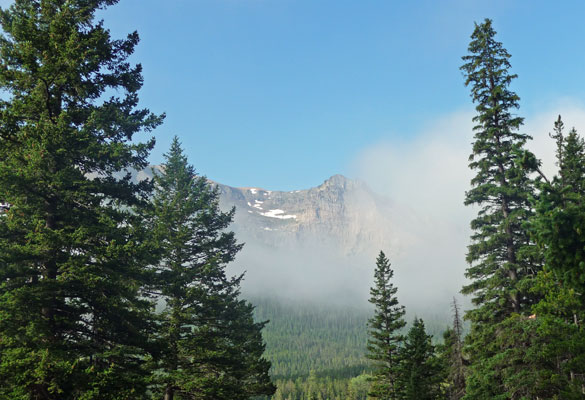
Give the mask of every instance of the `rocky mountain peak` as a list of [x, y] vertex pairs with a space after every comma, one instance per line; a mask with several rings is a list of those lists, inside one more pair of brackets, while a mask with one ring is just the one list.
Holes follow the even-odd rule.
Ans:
[[[256, 187], [233, 187], [212, 181], [209, 182], [218, 187], [220, 194], [220, 207], [225, 210], [236, 208], [234, 223], [230, 226], [240, 241], [275, 248], [287, 247], [291, 248], [308, 245], [315, 247], [327, 247], [340, 254], [357, 254], [367, 252], [371, 249], [389, 248], [391, 238], [396, 238], [392, 231], [394, 224], [390, 213], [392, 206], [388, 200], [373, 194], [365, 183], [337, 174], [327, 179], [318, 187], [288, 191], [274, 191]], [[135, 181], [152, 178], [154, 168], [160, 174], [161, 166], [152, 166], [142, 171], [133, 173]]]
[[344, 186], [348, 183], [352, 181], [351, 180], [344, 176], [340, 174], [335, 174], [323, 182], [322, 186]]
[[220, 205], [226, 209], [236, 206], [236, 216], [232, 228], [243, 241], [257, 243], [273, 247], [306, 245], [335, 247], [340, 254], [353, 254], [362, 252], [371, 246], [378, 247], [389, 240], [387, 215], [379, 208], [379, 198], [372, 194], [365, 184], [338, 174], [329, 178], [317, 187], [291, 191], [273, 191], [254, 187], [236, 188], [225, 185], [217, 184], [220, 190]]

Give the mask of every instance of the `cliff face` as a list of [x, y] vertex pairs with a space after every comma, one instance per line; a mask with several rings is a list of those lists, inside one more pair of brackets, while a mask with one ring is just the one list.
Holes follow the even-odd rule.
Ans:
[[347, 256], [369, 253], [371, 249], [382, 249], [393, 245], [392, 205], [388, 200], [374, 195], [363, 182], [348, 179], [341, 175], [334, 175], [315, 188], [287, 192], [266, 190], [259, 188], [235, 188], [218, 184], [221, 194], [220, 203], [223, 210], [236, 206], [236, 215], [234, 223], [231, 227], [242, 240], [275, 248], [288, 248], [304, 246], [329, 248]]

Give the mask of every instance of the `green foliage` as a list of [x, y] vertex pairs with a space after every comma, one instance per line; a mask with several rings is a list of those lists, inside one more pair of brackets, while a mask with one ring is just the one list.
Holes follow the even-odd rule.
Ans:
[[526, 317], [515, 314], [496, 326], [494, 342], [490, 344], [491, 350], [497, 355], [487, 360], [481, 370], [498, 376], [500, 384], [486, 393], [485, 389], [487, 382], [493, 382], [490, 376], [484, 376], [480, 374], [471, 374], [468, 383], [468, 390], [481, 398], [508, 399], [534, 399], [538, 398], [555, 399], [580, 399], [583, 395], [580, 383], [570, 380], [569, 369], [574, 368], [576, 360], [571, 359], [571, 354], [584, 354], [585, 347], [582, 333], [577, 326], [567, 323], [561, 319], [548, 316]]
[[272, 399], [276, 400], [365, 400], [370, 399], [367, 395], [370, 385], [370, 375], [366, 374], [362, 374], [350, 379], [343, 378], [321, 377], [315, 373], [311, 373], [307, 378], [302, 378], [283, 380], [275, 380], [278, 388]]
[[555, 124], [555, 134], [551, 136], [557, 141], [557, 163], [559, 167], [559, 174], [551, 182], [542, 183], [541, 188], [541, 193], [536, 205], [537, 216], [531, 222], [532, 233], [537, 242], [544, 250], [546, 268], [554, 273], [555, 277], [567, 287], [572, 288], [579, 293], [585, 293], [585, 228], [585, 143], [573, 128], [566, 137], [563, 133], [563, 124], [560, 115]]
[[143, 398], [146, 388], [144, 362], [150, 326], [150, 303], [140, 295], [145, 257], [149, 250], [136, 208], [144, 206], [151, 189], [146, 181], [136, 185], [126, 178], [116, 179], [115, 175], [127, 169], [143, 169], [154, 142], [138, 143], [134, 134], [155, 128], [163, 119], [138, 108], [138, 91], [142, 85], [141, 66], [130, 66], [127, 61], [139, 39], [135, 32], [120, 40], [112, 40], [108, 31], [94, 17], [95, 11], [117, 2], [113, 0], [73, 1], [51, 0], [20, 0], [0, 13], [0, 23], [4, 32], [0, 40], [0, 86], [4, 94], [0, 104], [0, 199], [11, 204], [10, 210], [0, 218], [0, 397], [14, 399], [102, 399]]
[[311, 370], [320, 378], [349, 379], [358, 375], [367, 370], [367, 361], [364, 356], [367, 338], [367, 322], [370, 312], [364, 308], [360, 308], [343, 305], [331, 305], [308, 303], [271, 298], [249, 298], [255, 306], [255, 318], [259, 321], [270, 320], [263, 332], [263, 336], [266, 341], [266, 358], [272, 362], [271, 375], [275, 380], [288, 380], [307, 379]]
[[439, 358], [442, 365], [443, 372], [446, 376], [444, 384], [444, 389], [446, 396], [449, 400], [460, 400], [465, 395], [466, 377], [466, 359], [463, 353], [463, 330], [459, 307], [455, 299], [453, 299], [452, 307], [453, 309], [453, 325], [443, 333], [443, 341], [437, 348]]
[[224, 231], [232, 221], [234, 210], [226, 213], [220, 211], [218, 190], [214, 188], [188, 164], [176, 136], [162, 166], [163, 173], [155, 175], [154, 217], [151, 227], [155, 240], [162, 247], [162, 257], [156, 268], [155, 289], [159, 292], [164, 303], [158, 335], [162, 346], [158, 374], [167, 400], [173, 397], [195, 399], [247, 399], [255, 395], [271, 394], [275, 391], [268, 375], [270, 363], [262, 357], [264, 349], [261, 332], [265, 324], [253, 322], [253, 306], [238, 298], [241, 277], [227, 278], [225, 268], [242, 246], [237, 244], [233, 233]]
[[406, 324], [403, 318], [405, 311], [403, 306], [399, 305], [396, 295], [397, 289], [392, 283], [393, 271], [390, 267], [390, 262], [381, 250], [376, 262], [374, 286], [370, 290], [370, 302], [375, 306], [374, 315], [369, 321], [368, 358], [374, 362], [374, 368], [370, 396], [380, 399], [390, 399], [397, 398], [400, 390], [398, 377], [401, 358], [399, 349], [405, 337], [399, 332]]
[[473, 281], [462, 289], [464, 294], [474, 294], [474, 304], [480, 306], [467, 315], [477, 325], [485, 321], [501, 321], [512, 312], [522, 312], [528, 310], [531, 303], [523, 282], [532, 278], [539, 267], [538, 258], [522, 224], [532, 215], [530, 200], [534, 193], [534, 185], [528, 176], [529, 172], [516, 164], [517, 154], [522, 153], [524, 144], [531, 137], [517, 132], [522, 124], [522, 118], [513, 115], [512, 111], [518, 108], [518, 96], [508, 88], [516, 76], [509, 74], [510, 64], [508, 60], [510, 56], [500, 43], [495, 40], [495, 33], [490, 22], [487, 18], [483, 24], [476, 25], [469, 48], [469, 55], [462, 57], [466, 63], [461, 67], [466, 76], [466, 85], [471, 86], [471, 95], [477, 110], [473, 149], [470, 159], [469, 167], [477, 172], [471, 183], [472, 187], [466, 194], [465, 205], [477, 205], [481, 208], [477, 217], [472, 222], [473, 235], [467, 258], [471, 265], [466, 272], [466, 276]]
[[463, 57], [465, 63], [461, 68], [466, 77], [466, 83], [471, 89], [471, 96], [476, 106], [473, 149], [469, 166], [477, 173], [471, 182], [472, 187], [466, 194], [465, 204], [480, 206], [478, 214], [471, 224], [473, 232], [467, 258], [470, 264], [465, 276], [472, 281], [461, 290], [465, 294], [474, 294], [473, 302], [477, 306], [465, 316], [472, 321], [471, 333], [468, 338], [468, 353], [473, 357], [466, 399], [495, 399], [503, 396], [501, 390], [505, 377], [494, 365], [500, 356], [494, 344], [501, 330], [509, 327], [503, 323], [512, 313], [528, 314], [537, 297], [530, 289], [536, 274], [541, 268], [541, 257], [523, 224], [534, 214], [530, 202], [534, 195], [534, 181], [529, 178], [530, 171], [522, 167], [521, 153], [526, 160], [525, 142], [531, 137], [518, 132], [523, 120], [512, 113], [518, 106], [519, 97], [508, 88], [517, 76], [510, 74], [509, 54], [495, 38], [495, 33], [490, 20], [486, 19], [482, 24], [476, 24], [468, 49], [469, 55]]
[[[304, 399], [317, 396], [317, 391], [326, 399], [364, 399], [372, 383], [362, 381], [371, 378], [371, 370], [365, 357], [367, 337], [367, 322], [372, 314], [371, 310], [341, 303], [337, 304], [324, 304], [272, 298], [249, 298], [255, 306], [256, 320], [271, 320], [262, 333], [266, 341], [266, 358], [272, 362], [271, 374], [278, 389], [273, 399]], [[438, 320], [429, 326], [431, 332], [442, 332], [448, 321]], [[309, 389], [315, 392], [309, 394]], [[310, 386], [309, 379], [313, 382]]]
[[444, 379], [443, 373], [444, 369], [435, 353], [435, 348], [431, 343], [432, 337], [426, 333], [424, 323], [422, 319], [415, 318], [414, 322], [405, 339], [404, 346], [401, 350], [401, 362], [399, 378], [402, 394], [400, 398], [406, 400], [428, 400], [439, 399], [442, 395], [441, 384]]
[[585, 333], [583, 329], [584, 311], [583, 272], [585, 264], [585, 238], [582, 231], [585, 215], [585, 144], [573, 128], [566, 137], [563, 131], [564, 125], [560, 116], [555, 123], [554, 133], [551, 137], [556, 140], [558, 173], [553, 179], [542, 183], [540, 196], [536, 201], [536, 216], [527, 224], [537, 242], [543, 249], [545, 260], [545, 270], [539, 272], [534, 290], [542, 299], [533, 307], [534, 316], [539, 328], [532, 352], [546, 354], [552, 362], [534, 361], [535, 369], [540, 372], [542, 382], [535, 382], [538, 388], [550, 397], [573, 399], [582, 398], [585, 391]]
[[348, 393], [347, 398], [353, 400], [364, 400], [368, 399], [368, 393], [370, 392], [371, 380], [371, 376], [367, 374], [363, 374], [353, 378], [349, 381], [348, 388]]

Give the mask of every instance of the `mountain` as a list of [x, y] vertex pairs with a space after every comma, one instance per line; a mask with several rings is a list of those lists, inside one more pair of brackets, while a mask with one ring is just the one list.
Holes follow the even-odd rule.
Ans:
[[220, 205], [224, 210], [236, 206], [236, 215], [232, 228], [240, 239], [257, 245], [261, 244], [273, 248], [287, 248], [302, 246], [329, 248], [345, 256], [359, 255], [370, 252], [374, 249], [389, 248], [396, 240], [396, 236], [391, 218], [392, 204], [389, 200], [376, 195], [361, 181], [349, 179], [341, 175], [334, 175], [315, 188], [285, 192], [267, 190], [259, 188], [236, 188], [216, 183], [221, 192]]
[[313, 299], [318, 301], [359, 303], [366, 306], [372, 280], [375, 259], [380, 250], [397, 257], [410, 248], [415, 239], [404, 227], [416, 223], [416, 214], [395, 205], [392, 200], [374, 193], [364, 182], [347, 178], [341, 175], [334, 175], [317, 187], [291, 191], [276, 191], [255, 187], [233, 187], [213, 182], [220, 190], [220, 205], [225, 211], [235, 207], [236, 211], [234, 222], [230, 227], [245, 245], [232, 268], [235, 273], [247, 271], [243, 290], [255, 296], [268, 294], [291, 299]]

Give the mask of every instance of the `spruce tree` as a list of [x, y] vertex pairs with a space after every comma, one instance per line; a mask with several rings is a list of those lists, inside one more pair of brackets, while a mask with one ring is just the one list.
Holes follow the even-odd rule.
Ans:
[[444, 377], [441, 363], [435, 352], [435, 347], [431, 344], [432, 336], [427, 335], [423, 320], [415, 317], [414, 322], [405, 339], [404, 346], [401, 351], [401, 356], [402, 360], [399, 377], [403, 391], [400, 398], [406, 400], [433, 400], [441, 398], [441, 383]]
[[439, 347], [439, 356], [443, 365], [444, 372], [446, 376], [446, 383], [445, 387], [446, 393], [446, 398], [450, 400], [460, 400], [465, 394], [465, 378], [466, 360], [463, 353], [463, 330], [459, 306], [455, 298], [453, 298], [452, 308], [453, 314], [453, 325], [443, 333], [443, 342]]
[[[535, 360], [541, 383], [537, 386], [547, 395], [570, 399], [585, 396], [585, 330], [583, 325], [585, 304], [583, 271], [585, 266], [585, 237], [583, 233], [583, 227], [585, 223], [585, 143], [573, 127], [568, 135], [564, 135], [564, 125], [560, 115], [554, 125], [554, 134], [550, 135], [556, 141], [558, 173], [551, 181], [542, 182], [540, 195], [536, 202], [536, 214], [528, 224], [537, 242], [543, 249], [545, 260], [544, 270], [539, 272], [534, 290], [543, 298], [533, 307], [534, 319], [530, 324], [538, 326], [535, 350], [542, 354], [547, 354], [547, 360]], [[555, 363], [546, 362], [552, 358], [556, 359]]]
[[530, 177], [530, 171], [520, 166], [519, 155], [525, 152], [524, 145], [531, 137], [519, 132], [523, 119], [513, 113], [519, 106], [519, 97], [509, 88], [516, 76], [510, 73], [509, 53], [495, 38], [496, 33], [490, 20], [486, 19], [482, 24], [476, 24], [469, 46], [469, 55], [463, 57], [465, 63], [461, 68], [471, 89], [471, 96], [476, 107], [473, 148], [469, 166], [477, 173], [471, 182], [471, 189], [466, 193], [465, 204], [479, 206], [478, 216], [470, 223], [473, 230], [467, 258], [469, 265], [465, 276], [472, 281], [461, 290], [465, 294], [472, 294], [475, 309], [469, 311], [466, 316], [471, 322], [471, 333], [468, 337], [469, 353], [472, 357], [466, 399], [485, 398], [499, 398], [505, 391], [503, 377], [499, 375], [496, 365], [499, 361], [496, 337], [498, 325], [514, 313], [528, 314], [535, 299], [530, 289], [531, 283], [541, 265], [539, 254], [523, 224], [533, 213], [530, 200], [534, 195], [534, 182]]
[[117, 0], [17, 0], [13, 5], [0, 11], [0, 24], [3, 30], [0, 40], [0, 84], [3, 94], [0, 104], [0, 198], [11, 206], [0, 218], [0, 397], [8, 399], [94, 399], [143, 398], [145, 391], [145, 372], [143, 365], [147, 343], [150, 304], [140, 294], [147, 247], [134, 208], [145, 206], [150, 189], [147, 182], [135, 184], [122, 171], [145, 168], [147, 155], [155, 142], [138, 143], [135, 134], [155, 128], [163, 119], [144, 109], [138, 109], [138, 91], [142, 85], [141, 66], [132, 66], [128, 61], [139, 39], [135, 32], [120, 40], [113, 40], [103, 23], [94, 19], [96, 11], [113, 4]]
[[484, 23], [476, 25], [469, 48], [469, 55], [463, 57], [465, 64], [461, 67], [466, 77], [466, 85], [471, 86], [471, 96], [476, 106], [473, 149], [470, 159], [470, 168], [477, 172], [471, 183], [472, 187], [466, 194], [465, 205], [479, 205], [480, 211], [471, 224], [474, 231], [467, 258], [471, 266], [467, 269], [466, 276], [473, 281], [463, 289], [464, 294], [474, 294], [474, 304], [481, 306], [469, 313], [471, 320], [478, 323], [486, 321], [500, 321], [513, 312], [525, 312], [531, 302], [521, 285], [523, 279], [533, 276], [538, 268], [531, 256], [533, 247], [522, 224], [533, 213], [529, 201], [534, 191], [534, 184], [527, 171], [518, 165], [517, 158], [530, 136], [518, 132], [524, 120], [512, 113], [518, 106], [519, 97], [508, 88], [516, 76], [509, 73], [511, 66], [509, 62], [510, 55], [496, 39], [490, 19], [486, 19]]
[[374, 285], [370, 290], [370, 297], [369, 302], [375, 306], [374, 315], [369, 321], [369, 337], [367, 346], [368, 352], [367, 356], [373, 363], [372, 383], [369, 395], [377, 399], [391, 400], [399, 398], [401, 391], [399, 378], [400, 368], [400, 349], [405, 337], [399, 332], [406, 324], [403, 318], [405, 312], [404, 307], [399, 304], [396, 296], [397, 288], [392, 284], [393, 273], [390, 263], [382, 251], [377, 256]]
[[219, 192], [204, 177], [197, 174], [184, 155], [177, 137], [175, 136], [160, 173], [155, 173], [154, 217], [151, 227], [157, 242], [162, 250], [162, 258], [156, 266], [157, 277], [155, 287], [165, 305], [161, 318], [160, 338], [163, 345], [158, 372], [161, 378], [165, 400], [176, 398], [205, 399], [247, 399], [254, 395], [270, 395], [275, 391], [268, 375], [270, 364], [262, 356], [264, 349], [261, 333], [264, 323], [255, 323], [253, 319], [253, 306], [239, 298], [239, 287], [242, 276], [229, 278], [224, 270], [243, 246], [237, 243], [233, 233], [225, 230], [233, 220], [234, 210], [223, 212], [219, 209]]
[[[558, 175], [550, 182], [544, 182], [541, 186], [541, 194], [536, 204], [537, 214], [532, 221], [532, 231], [538, 243], [544, 250], [546, 268], [554, 273], [557, 279], [562, 282], [568, 288], [572, 288], [581, 294], [585, 293], [585, 282], [583, 271], [585, 267], [585, 233], [583, 229], [585, 222], [585, 143], [574, 128], [565, 136], [563, 131], [564, 125], [560, 116], [555, 123], [555, 132], [551, 137], [557, 141], [557, 164], [559, 168]], [[581, 298], [585, 307], [585, 294]]]

